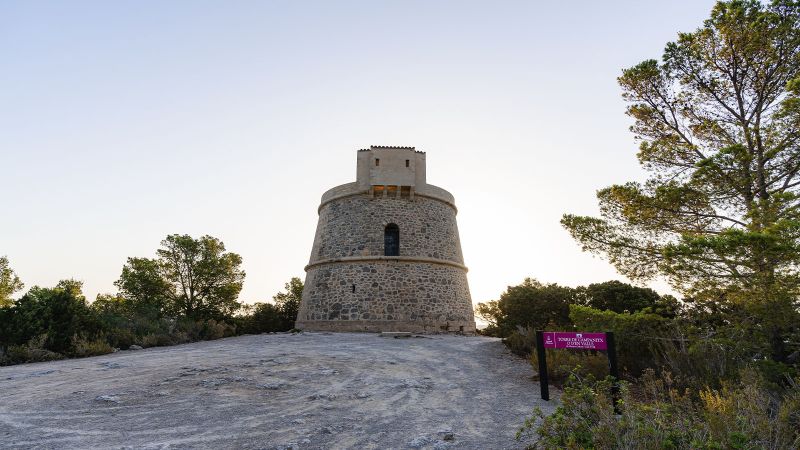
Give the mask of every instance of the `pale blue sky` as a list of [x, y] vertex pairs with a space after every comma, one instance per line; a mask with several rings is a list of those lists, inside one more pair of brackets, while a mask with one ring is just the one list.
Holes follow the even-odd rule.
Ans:
[[111, 291], [127, 256], [153, 256], [160, 240], [170, 233], [209, 234], [222, 239], [229, 250], [242, 254], [247, 277], [241, 299], [250, 303], [270, 298], [292, 276], [303, 276], [313, 239], [319, 195], [332, 186], [355, 180], [356, 150], [373, 144], [413, 146], [427, 152], [428, 181], [454, 193], [459, 209], [459, 226], [474, 302], [487, 301], [528, 275], [544, 281], [575, 285], [621, 278], [608, 263], [584, 253], [558, 224], [562, 213], [597, 214], [594, 191], [607, 185], [644, 177], [635, 160], [636, 147], [615, 79], [623, 69], [649, 58], [660, 58], [663, 46], [679, 32], [695, 30], [708, 15], [712, 1], [537, 2], [395, 1], [332, 2], [284, 1], [194, 1], [36, 2], [0, 0], [0, 160], [2, 203], [0, 248], [27, 286], [48, 286], [70, 276], [84, 281], [88, 297]]

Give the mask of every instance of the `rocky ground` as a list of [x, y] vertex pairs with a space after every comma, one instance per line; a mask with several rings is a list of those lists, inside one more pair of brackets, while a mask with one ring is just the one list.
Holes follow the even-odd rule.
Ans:
[[175, 346], [128, 351], [92, 358], [0, 367], [0, 448], [124, 448], [405, 449], [500, 449], [525, 447], [514, 439], [515, 431], [536, 405], [551, 412], [554, 402], [540, 401], [538, 384], [531, 381], [532, 369], [525, 361], [510, 354], [499, 340], [493, 338], [435, 335], [399, 339], [371, 334], [346, 333], [304, 333], [246, 336]]

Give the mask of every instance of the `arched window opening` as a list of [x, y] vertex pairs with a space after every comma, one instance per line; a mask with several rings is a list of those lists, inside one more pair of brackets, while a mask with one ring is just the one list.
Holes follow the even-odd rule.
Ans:
[[391, 223], [385, 227], [384, 241], [385, 251], [385, 256], [399, 256], [399, 251], [400, 247], [399, 240], [399, 228], [397, 224]]

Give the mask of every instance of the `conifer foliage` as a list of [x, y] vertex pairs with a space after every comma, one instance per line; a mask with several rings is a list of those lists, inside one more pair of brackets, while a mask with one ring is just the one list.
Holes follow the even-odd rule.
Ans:
[[740, 320], [759, 320], [772, 357], [778, 361], [787, 356], [786, 337], [796, 326], [797, 298], [800, 287], [800, 92], [800, 7], [795, 1], [776, 1], [769, 5], [748, 0], [717, 3], [703, 26], [693, 32], [681, 34], [664, 49], [662, 61], [648, 60], [623, 71], [618, 80], [628, 105], [627, 112], [635, 121], [631, 129], [639, 143], [638, 160], [650, 176], [645, 183], [630, 182], [611, 186], [597, 192], [602, 218], [565, 215], [561, 222], [585, 250], [607, 257], [620, 272], [637, 281], [663, 276], [682, 293], [699, 301], [728, 302], [741, 312]]

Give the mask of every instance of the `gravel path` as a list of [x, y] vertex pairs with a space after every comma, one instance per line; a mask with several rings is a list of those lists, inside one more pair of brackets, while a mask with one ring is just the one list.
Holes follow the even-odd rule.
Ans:
[[92, 358], [0, 367], [0, 448], [152, 448], [375, 449], [500, 449], [525, 447], [514, 440], [515, 430], [538, 404], [548, 413], [555, 405], [538, 399], [538, 384], [531, 381], [532, 369], [525, 361], [510, 354], [495, 338], [435, 335], [400, 339], [357, 333], [302, 333], [246, 336], [175, 346], [123, 352]]

